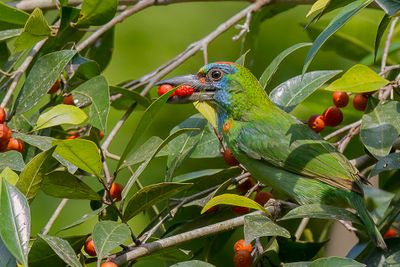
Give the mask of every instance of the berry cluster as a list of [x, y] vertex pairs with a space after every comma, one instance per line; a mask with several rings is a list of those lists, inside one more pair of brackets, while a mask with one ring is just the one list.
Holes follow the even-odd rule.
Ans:
[[[345, 92], [334, 92], [332, 96], [334, 106], [329, 107], [324, 111], [322, 115], [312, 115], [308, 121], [308, 125], [311, 129], [317, 133], [321, 132], [326, 126], [334, 127], [339, 125], [343, 120], [343, 114], [340, 108], [346, 107], [349, 101], [349, 95]], [[356, 110], [363, 111], [366, 109], [368, 100], [368, 94], [356, 94], [353, 99], [353, 106]]]
[[252, 264], [252, 258], [251, 254], [252, 250], [252, 245], [244, 240], [242, 239], [243, 240], [238, 240], [234, 245], [234, 250], [235, 254], [233, 259], [235, 267], [250, 267]]
[[[172, 93], [171, 97], [176, 96], [183, 97], [192, 95], [194, 92], [194, 88], [188, 85], [181, 85]], [[160, 85], [157, 91], [158, 95], [160, 96], [166, 93], [174, 88], [172, 85], [166, 84]]]
[[12, 137], [12, 133], [10, 129], [7, 127], [6, 123], [6, 119], [7, 115], [5, 110], [2, 108], [0, 108], [0, 152], [14, 150], [22, 153], [24, 150], [24, 143], [20, 140]]

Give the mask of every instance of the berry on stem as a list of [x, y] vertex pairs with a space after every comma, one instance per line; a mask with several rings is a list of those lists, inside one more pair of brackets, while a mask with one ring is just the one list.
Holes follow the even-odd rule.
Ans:
[[247, 177], [243, 182], [237, 185], [237, 190], [242, 193], [245, 193], [252, 188], [255, 184], [254, 180], [250, 177]]
[[320, 115], [314, 115], [310, 117], [308, 121], [308, 125], [314, 132], [318, 133], [322, 131], [325, 127], [324, 117]]
[[[169, 84], [163, 84], [159, 86], [157, 91], [158, 95], [159, 96], [163, 95], [169, 91], [173, 89], [173, 86]], [[173, 95], [175, 93], [174, 91]]]
[[6, 114], [5, 109], [0, 107], [0, 123], [4, 123], [6, 119]]
[[347, 106], [347, 105], [349, 101], [349, 97], [347, 93], [345, 92], [334, 92], [332, 96], [334, 105], [339, 108]]
[[102, 140], [104, 137], [104, 133], [105, 132], [101, 131], [99, 133], [100, 140]]
[[113, 262], [109, 261], [104, 262], [101, 266], [102, 267], [118, 267], [118, 265]]
[[13, 150], [17, 151], [21, 153], [24, 151], [24, 144], [21, 140], [14, 138], [10, 138], [6, 148], [7, 151]]
[[239, 165], [239, 163], [235, 157], [234, 156], [232, 152], [229, 148], [226, 148], [223, 153], [223, 157], [225, 162], [229, 165], [231, 166], [235, 166]]
[[93, 240], [90, 238], [88, 238], [85, 242], [84, 246], [84, 250], [87, 254], [91, 256], [95, 256], [97, 255], [94, 244]]
[[57, 92], [59, 89], [61, 84], [61, 80], [60, 79], [56, 80], [56, 81], [49, 90], [48, 93], [48, 94], [52, 94]]
[[231, 209], [234, 214], [238, 215], [242, 215], [246, 214], [250, 212], [250, 209], [246, 207], [237, 206], [233, 206]]
[[252, 245], [244, 240], [242, 239], [240, 240], [238, 240], [234, 245], [234, 249], [235, 253], [241, 250], [247, 251], [250, 252], [252, 251]]
[[124, 186], [118, 183], [113, 182], [109, 190], [111, 198], [117, 201], [120, 201], [122, 198], [122, 194], [121, 196]]
[[10, 141], [11, 135], [11, 130], [4, 124], [0, 124], [0, 143], [4, 144], [8, 143], [9, 139]]
[[261, 192], [257, 192], [257, 194], [256, 194], [254, 199], [255, 201], [256, 202], [262, 206], [263, 206], [267, 203], [270, 198], [272, 198], [272, 194], [270, 192], [266, 192], [260, 191]]
[[325, 124], [325, 125], [329, 126], [334, 127], [340, 124], [343, 120], [343, 114], [341, 110], [337, 107], [333, 106], [332, 107], [328, 107], [323, 113], [323, 117]]
[[74, 100], [72, 94], [64, 96], [63, 101], [64, 104], [69, 105], [74, 105]]
[[241, 250], [237, 252], [236, 252], [233, 259], [235, 267], [251, 267], [252, 263], [252, 257], [250, 252], [242, 250]]
[[367, 106], [368, 101], [368, 97], [364, 94], [358, 94], [354, 96], [353, 101], [353, 107], [357, 110], [361, 111], [365, 111]]

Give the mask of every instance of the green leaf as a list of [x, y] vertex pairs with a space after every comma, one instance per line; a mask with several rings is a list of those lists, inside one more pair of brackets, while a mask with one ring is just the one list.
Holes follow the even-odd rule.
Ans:
[[8, 151], [6, 152], [0, 153], [0, 170], [2, 170], [7, 167], [8, 167], [13, 170], [18, 171], [22, 171], [22, 170], [25, 166], [24, 160], [23, 159], [22, 154], [16, 151]]
[[0, 174], [0, 178], [2, 179], [6, 179], [11, 185], [15, 186], [19, 178], [18, 174], [11, 170], [10, 168], [6, 167]]
[[26, 23], [23, 31], [20, 35], [16, 40], [14, 45], [17, 52], [26, 49], [30, 48], [38, 42], [51, 35], [51, 29], [48, 24], [42, 12], [39, 8], [35, 8], [29, 17]]
[[186, 173], [178, 176], [175, 176], [172, 180], [175, 182], [184, 182], [200, 178], [206, 176], [211, 176], [219, 173], [225, 170], [226, 169], [206, 169], [202, 170], [193, 172]]
[[248, 215], [244, 217], [244, 236], [246, 241], [250, 243], [257, 238], [265, 236], [280, 236], [290, 238], [290, 233], [284, 228], [271, 221], [268, 217], [261, 215]]
[[72, 79], [68, 82], [71, 84], [75, 83], [75, 79], [79, 81], [76, 83], [81, 83], [80, 79], [85, 81], [93, 78], [100, 75], [100, 69], [98, 63], [90, 59], [85, 58], [81, 56], [78, 54], [79, 55], [75, 55], [71, 62], [69, 66], [74, 72]]
[[383, 157], [389, 154], [390, 151], [393, 144], [399, 135], [400, 129], [400, 118], [399, 114], [400, 108], [400, 103], [396, 101], [388, 101], [381, 103], [377, 100], [371, 97], [370, 96], [367, 109], [362, 118], [360, 134], [361, 141], [368, 150], [370, 152], [376, 157]]
[[193, 184], [185, 183], [159, 183], [146, 186], [134, 194], [128, 202], [123, 215], [125, 221], [128, 221], [140, 212], [146, 210], [146, 208], [150, 207], [162, 201], [167, 200], [178, 193], [184, 190], [189, 188]]
[[310, 267], [322, 267], [320, 266], [327, 267], [335, 267], [339, 266], [344, 267], [362, 267], [366, 266], [366, 265], [349, 258], [342, 258], [333, 256], [333, 257], [320, 258], [312, 262], [309, 266]]
[[392, 266], [394, 267], [399, 265], [400, 263], [400, 251], [398, 251], [394, 253], [393, 254], [386, 258], [384, 265], [385, 266], [389, 267]]
[[[167, 137], [164, 141], [157, 146], [152, 152], [148, 154], [147, 158], [145, 158], [145, 162], [143, 162], [136, 170], [134, 174], [130, 177], [128, 182], [123, 190], [122, 194], [122, 198], [125, 199], [125, 198], [135, 183], [137, 179], [147, 166], [152, 159], [160, 152], [162, 148], [172, 140], [183, 133], [194, 130], [189, 128], [190, 129], [181, 129]], [[128, 166], [124, 164], [122, 167]]]
[[290, 47], [283, 51], [277, 56], [274, 59], [264, 71], [261, 76], [260, 75], [259, 81], [262, 87], [265, 89], [272, 77], [275, 73], [277, 70], [279, 66], [285, 58], [295, 51], [303, 47], [309, 46], [313, 44], [310, 43], [299, 43]]
[[20, 35], [23, 30], [21, 29], [12, 29], [8, 30], [0, 31], [0, 42], [2, 42], [17, 36]]
[[311, 7], [309, 11], [306, 16], [307, 17], [313, 17], [318, 14], [322, 13], [323, 10], [329, 5], [330, 1], [331, 0], [317, 0]]
[[89, 123], [100, 130], [106, 131], [107, 120], [110, 106], [109, 95], [109, 91], [107, 82], [103, 76], [97, 76], [87, 81], [74, 90], [74, 94], [81, 94], [89, 98], [91, 102], [89, 109]]
[[0, 235], [3, 242], [12, 255], [20, 262], [27, 266], [28, 266], [28, 260], [27, 258], [29, 249], [30, 229], [30, 211], [28, 202], [22, 193], [15, 187], [11, 185], [4, 179], [2, 179], [1, 193], [0, 198], [0, 216], [2, 219], [0, 226]]
[[[378, 52], [379, 46], [382, 38], [386, 30], [392, 19], [393, 18], [386, 14], [385, 14], [382, 19], [378, 27], [374, 45], [374, 61], [375, 63]], [[399, 6], [400, 8], [400, 5]]]
[[246, 56], [250, 51], [251, 50], [248, 50], [240, 56], [240, 57], [234, 62], [243, 66], [245, 66], [245, 62]]
[[215, 206], [220, 205], [229, 205], [236, 206], [245, 207], [262, 211], [267, 214], [269, 214], [269, 212], [263, 207], [259, 204], [253, 200], [247, 197], [234, 194], [223, 194], [212, 198], [203, 208], [201, 212], [201, 214], [205, 213], [207, 210]]
[[82, 139], [74, 139], [70, 140], [57, 140], [53, 141], [53, 145], [57, 145], [56, 152], [62, 157], [78, 167], [83, 170], [99, 177], [101, 176], [102, 166], [101, 158], [98, 149], [97, 145], [93, 142], [88, 140]]
[[2, 240], [0, 238], [0, 266], [5, 267], [15, 267], [16, 265], [16, 260], [14, 256], [12, 255], [4, 244]]
[[55, 171], [46, 175], [43, 181], [41, 189], [48, 195], [55, 197], [62, 198], [75, 199], [79, 199], [100, 200], [101, 196], [97, 193], [85, 183], [79, 179], [75, 176], [67, 172], [59, 171]]
[[172, 265], [169, 267], [213, 267], [215, 266], [207, 262], [196, 260], [192, 260], [190, 261], [180, 262]]
[[101, 260], [109, 254], [113, 249], [122, 244], [129, 238], [130, 234], [129, 227], [125, 224], [120, 223], [112, 221], [99, 221], [94, 227], [92, 236], [95, 246], [97, 254], [98, 260], [98, 266], [100, 266]]
[[134, 102], [136, 102], [146, 108], [150, 106], [151, 102], [147, 97], [141, 96], [138, 92], [129, 90], [121, 87], [114, 86], [110, 86], [110, 92], [112, 96], [114, 96], [120, 94], [121, 96], [117, 99], [112, 102], [111, 105], [115, 108], [119, 110], [125, 110], [129, 108]]
[[364, 190], [366, 201], [368, 205], [368, 207], [373, 217], [382, 218], [384, 217], [387, 210], [391, 202], [395, 195], [395, 194], [382, 190], [378, 188], [370, 187], [365, 187]]
[[[52, 147], [52, 143], [55, 139], [47, 136], [35, 135], [34, 135], [19, 133], [13, 133], [13, 134], [16, 138], [20, 139], [26, 143], [33, 146], [38, 148], [43, 151], [50, 149]], [[74, 165], [60, 156], [59, 154], [55, 153], [53, 153], [53, 157], [63, 165], [63, 166], [67, 167], [68, 171], [71, 173], [75, 173], [78, 168]]]
[[379, 159], [379, 160], [371, 171], [368, 177], [372, 177], [384, 171], [387, 171], [391, 170], [400, 169], [400, 153], [392, 153], [388, 155]]
[[365, 65], [357, 64], [350, 68], [342, 77], [338, 79], [333, 82], [325, 89], [331, 91], [342, 91], [356, 93], [372, 92], [377, 90], [389, 83], [389, 81], [383, 78], [376, 73]]
[[191, 159], [192, 158], [213, 158], [222, 156], [220, 149], [220, 143], [215, 133], [210, 124], [207, 124], [204, 128], [203, 132], [201, 134], [201, 138], [197, 144], [196, 145], [194, 149], [190, 154]]
[[[29, 252], [29, 267], [57, 266], [66, 266], [65, 262], [58, 256], [53, 248], [49, 246], [49, 244], [43, 239], [39, 235], [33, 243], [31, 248]], [[72, 248], [75, 254], [80, 252], [84, 243], [89, 235], [83, 235], [80, 236], [63, 237], [63, 240], [66, 240]], [[70, 256], [72, 257], [72, 253]]]
[[25, 167], [22, 171], [19, 179], [17, 183], [16, 182], [16, 187], [23, 193], [29, 202], [32, 202], [40, 188], [43, 179], [49, 167], [49, 159], [51, 159], [51, 156], [55, 149], [55, 147], [43, 152], [36, 155]]
[[39, 234], [38, 236], [46, 242], [52, 249], [64, 262], [68, 264], [68, 266], [76, 267], [80, 267], [82, 266], [73, 249], [69, 243], [65, 240], [59, 237], [46, 235]]
[[100, 69], [100, 71], [104, 71], [111, 59], [114, 48], [114, 28], [116, 27], [112, 27], [111, 29], [107, 31], [99, 38], [96, 41], [93, 46], [92, 44], [85, 53], [86, 57], [96, 61], [99, 65]]
[[96, 1], [98, 0], [83, 0], [82, 6], [79, 18], [75, 25], [80, 27], [91, 26], [98, 26], [102, 25], [106, 23], [113, 18], [117, 10], [118, 4], [118, 0]]
[[[152, 157], [153, 154], [163, 142], [163, 139], [162, 139], [157, 136], [152, 136], [145, 142], [136, 150], [132, 154], [127, 157], [126, 162], [122, 165], [125, 166], [130, 166], [143, 162]], [[168, 154], [165, 150], [166, 149], [161, 149], [156, 155], [156, 157], [169, 155]]]
[[40, 115], [38, 119], [35, 128], [32, 130], [36, 131], [38, 130], [64, 124], [68, 124], [77, 125], [81, 124], [87, 120], [87, 116], [84, 111], [77, 107], [72, 105], [59, 104], [53, 107], [46, 112]]
[[287, 112], [291, 112], [295, 107], [324, 84], [339, 73], [342, 71], [315, 71], [300, 75], [295, 77], [281, 84], [275, 88], [271, 91], [269, 96], [272, 101], [279, 107], [283, 110]]
[[25, 24], [29, 16], [29, 14], [25, 12], [12, 7], [3, 2], [0, 2], [0, 15], [1, 13], [0, 20], [1, 22], [5, 22], [10, 24], [23, 25]]
[[311, 204], [307, 205], [303, 205], [289, 211], [286, 215], [278, 220], [285, 220], [299, 218], [314, 218], [334, 220], [340, 220], [351, 221], [358, 224], [362, 224], [356, 215], [349, 211], [345, 209], [327, 205], [317, 204]]
[[94, 217], [100, 214], [107, 206], [103, 206], [96, 210], [95, 210], [83, 215], [82, 217], [70, 224], [58, 230], [58, 232], [60, 232], [77, 226]]
[[46, 95], [48, 91], [55, 82], [57, 80], [67, 64], [72, 58], [75, 55], [76, 51], [70, 50], [61, 50], [63, 51], [52, 52], [41, 57], [36, 61], [28, 75], [15, 103], [16, 109], [16, 113], [19, 114], [29, 111]]
[[375, 1], [385, 12], [387, 14], [390, 16], [397, 16], [400, 9], [400, 5], [399, 1], [395, 0], [375, 0]]
[[116, 169], [119, 169], [132, 149], [138, 144], [140, 138], [143, 134], [149, 127], [151, 123], [158, 114], [161, 108], [176, 89], [174, 89], [161, 96], [156, 100], [146, 109], [133, 133], [130, 139], [123, 152], [117, 165]]
[[329, 25], [325, 29], [317, 38], [314, 42], [307, 55], [304, 64], [303, 70], [303, 74], [305, 73], [314, 57], [318, 51], [328, 38], [341, 28], [347, 22], [355, 15], [372, 2], [374, 0], [357, 0], [344, 7], [335, 18], [333, 18]]

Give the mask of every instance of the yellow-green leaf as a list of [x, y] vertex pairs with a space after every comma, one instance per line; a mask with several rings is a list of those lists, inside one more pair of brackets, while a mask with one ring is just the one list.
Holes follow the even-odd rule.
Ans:
[[207, 203], [203, 208], [201, 212], [202, 214], [212, 207], [219, 205], [230, 205], [243, 207], [247, 207], [247, 208], [259, 210], [264, 212], [269, 215], [269, 212], [262, 206], [256, 202], [251, 199], [250, 198], [234, 194], [223, 194], [213, 198], [209, 201]]
[[213, 108], [207, 103], [203, 101], [203, 102], [196, 101], [194, 104], [195, 107], [204, 117], [212, 126], [215, 129], [217, 129], [217, 125], [216, 114], [215, 109]]
[[390, 82], [380, 76], [375, 72], [365, 65], [357, 64], [351, 68], [340, 78], [336, 80], [332, 83], [325, 89], [329, 91], [341, 91], [357, 93], [371, 92], [379, 89]]
[[330, 2], [330, 0], [319, 0], [314, 3], [306, 16], [306, 17], [310, 17], [311, 16], [319, 13], [323, 11], [327, 6]]
[[48, 111], [40, 115], [35, 126], [34, 130], [37, 130], [54, 126], [63, 124], [67, 124], [78, 125], [86, 121], [87, 117], [86, 113], [79, 108], [75, 106], [71, 105], [59, 104]]

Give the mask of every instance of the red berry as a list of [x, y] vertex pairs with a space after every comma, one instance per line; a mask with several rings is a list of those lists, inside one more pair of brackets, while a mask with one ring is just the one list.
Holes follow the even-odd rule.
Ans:
[[349, 97], [347, 93], [345, 92], [334, 92], [332, 96], [334, 105], [339, 108], [347, 106], [347, 105], [349, 101]]
[[194, 88], [189, 85], [183, 85], [176, 89], [175, 94], [179, 96], [179, 97], [183, 97], [192, 95], [194, 92]]
[[397, 231], [393, 228], [389, 228], [384, 235], [384, 238], [392, 238], [397, 236]]
[[114, 182], [111, 186], [109, 191], [112, 198], [113, 199], [117, 201], [120, 201], [122, 198], [121, 193], [122, 195], [123, 187], [124, 189], [123, 185]]
[[251, 252], [252, 250], [252, 245], [244, 240], [242, 239], [235, 242], [234, 247], [234, 251], [235, 253], [242, 250], [243, 251]]
[[328, 126], [334, 127], [340, 124], [343, 120], [343, 115], [342, 111], [338, 108], [334, 106], [328, 108], [323, 112], [323, 116], [325, 124]]
[[102, 140], [104, 137], [104, 133], [105, 132], [101, 131], [99, 133], [100, 140]]
[[308, 125], [311, 129], [317, 133], [321, 132], [325, 127], [324, 117], [320, 115], [314, 115], [310, 117], [308, 121]]
[[69, 95], [64, 96], [63, 103], [67, 105], [74, 105], [74, 100], [72, 95], [71, 94]]
[[241, 250], [236, 253], [235, 254], [233, 259], [235, 267], [251, 267], [252, 263], [252, 257], [250, 252], [242, 250]]
[[169, 91], [173, 89], [173, 86], [169, 84], [162, 84], [164, 85], [160, 85], [157, 91], [157, 92], [159, 96], [163, 95]]
[[52, 86], [48, 92], [48, 94], [52, 94], [57, 92], [59, 89], [61, 84], [61, 80], [59, 78]]
[[93, 240], [90, 238], [88, 238], [85, 242], [84, 246], [84, 250], [88, 255], [92, 256], [96, 256], [97, 253], [96, 252]]
[[10, 138], [6, 148], [7, 151], [14, 150], [22, 153], [24, 150], [24, 144], [21, 140], [13, 138]]
[[69, 140], [71, 139], [75, 139], [80, 137], [80, 136], [79, 132], [74, 131], [70, 131], [69, 133], [68, 131], [68, 136], [65, 138]]
[[6, 119], [6, 114], [5, 109], [0, 107], [0, 123], [4, 123]]
[[118, 267], [118, 265], [113, 262], [109, 261], [105, 262], [100, 266], [103, 267]]
[[237, 185], [237, 190], [242, 193], [245, 193], [252, 188], [255, 184], [254, 180], [250, 177], [247, 178], [241, 183]]
[[231, 211], [237, 215], [242, 215], [246, 214], [250, 212], [250, 209], [246, 207], [237, 206], [233, 206], [231, 209], [233, 210]]
[[223, 153], [223, 157], [225, 162], [229, 165], [231, 166], [235, 166], [239, 165], [239, 163], [235, 157], [234, 156], [232, 152], [229, 148], [226, 148]]
[[368, 101], [368, 97], [364, 94], [358, 94], [354, 96], [353, 101], [353, 107], [357, 110], [361, 111], [365, 111], [367, 106]]
[[11, 135], [11, 130], [4, 124], [0, 124], [0, 143], [4, 144], [8, 143], [9, 139], [10, 141]]
[[215, 206], [214, 206], [207, 210], [205, 213], [208, 214], [216, 212], [219, 210], [219, 206], [217, 205]]
[[260, 191], [262, 192], [257, 192], [257, 193], [254, 199], [257, 203], [263, 206], [267, 203], [270, 198], [272, 198], [272, 194], [270, 192], [266, 192]]

